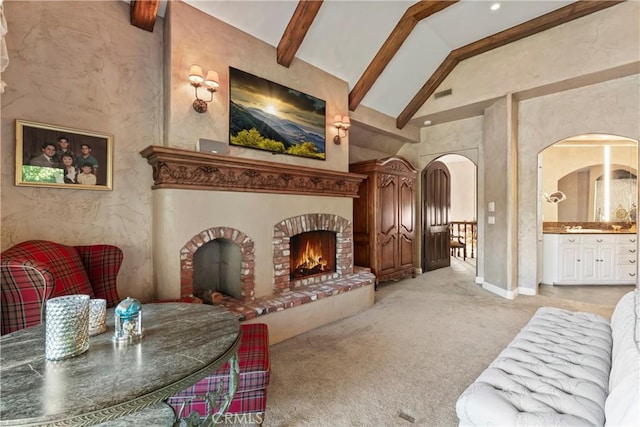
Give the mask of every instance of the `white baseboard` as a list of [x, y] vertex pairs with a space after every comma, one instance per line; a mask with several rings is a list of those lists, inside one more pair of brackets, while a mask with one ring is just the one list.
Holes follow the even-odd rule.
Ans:
[[518, 287], [518, 294], [530, 296], [534, 296], [538, 294], [537, 289], [538, 288], [534, 289], [525, 287]]
[[422, 268], [414, 268], [414, 272], [416, 275], [420, 275], [423, 274]]
[[478, 284], [482, 284], [484, 283], [484, 279], [483, 277], [477, 276], [475, 279], [475, 283]]
[[518, 291], [517, 287], [514, 291], [509, 291], [487, 282], [483, 281], [482, 285], [483, 289], [485, 289], [497, 295], [507, 299], [514, 299], [518, 295]]

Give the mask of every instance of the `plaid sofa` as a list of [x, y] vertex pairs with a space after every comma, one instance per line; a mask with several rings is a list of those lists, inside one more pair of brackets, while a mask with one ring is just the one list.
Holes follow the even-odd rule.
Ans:
[[117, 305], [120, 300], [116, 288], [116, 278], [123, 259], [123, 253], [117, 246], [108, 245], [68, 246], [44, 240], [30, 240], [15, 245], [0, 254], [1, 335], [42, 323], [44, 301], [54, 297], [75, 294], [86, 294], [93, 298], [106, 298], [108, 308]]
[[[269, 381], [270, 368], [268, 328], [266, 324], [241, 324], [242, 336], [238, 353], [240, 370], [238, 387], [227, 413], [227, 421], [232, 424], [245, 423], [262, 424], [266, 407], [266, 391]], [[214, 392], [220, 388], [226, 393], [229, 385], [229, 363], [227, 362], [218, 370], [206, 378], [166, 400], [180, 417], [187, 417], [192, 411], [196, 411], [203, 416], [208, 412], [207, 404], [204, 397], [207, 392]], [[234, 414], [251, 415], [239, 419], [233, 418]], [[222, 402], [220, 398], [215, 404], [218, 405]]]

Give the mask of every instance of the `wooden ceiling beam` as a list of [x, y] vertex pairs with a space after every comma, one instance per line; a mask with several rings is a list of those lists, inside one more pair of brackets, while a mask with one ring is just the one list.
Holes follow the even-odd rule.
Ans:
[[288, 24], [280, 41], [277, 47], [277, 63], [288, 68], [293, 60], [317, 14], [324, 0], [300, 0], [291, 19]]
[[403, 128], [411, 119], [460, 61], [464, 60], [557, 26], [621, 3], [626, 0], [602, 1], [581, 0], [561, 8], [477, 41], [456, 49], [452, 51], [424, 85], [413, 98], [397, 118], [396, 125], [399, 129]]
[[397, 24], [349, 94], [349, 108], [351, 111], [355, 110], [365, 96], [413, 30], [418, 22], [456, 3], [459, 0], [452, 0], [450, 1], [421, 1], [409, 7]]
[[147, 31], [153, 32], [154, 25], [157, 18], [159, 4], [159, 0], [131, 0], [130, 5], [130, 18], [131, 24]]

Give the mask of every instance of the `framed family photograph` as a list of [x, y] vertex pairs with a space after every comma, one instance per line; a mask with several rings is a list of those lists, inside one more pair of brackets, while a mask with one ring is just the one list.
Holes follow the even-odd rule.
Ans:
[[16, 119], [16, 172], [15, 177], [17, 186], [30, 186], [75, 189], [102, 190], [112, 190], [113, 156], [113, 135]]
[[243, 71], [230, 67], [230, 145], [267, 151], [276, 154], [280, 153], [321, 160], [326, 160], [325, 133], [325, 101], [315, 97], [264, 79]]

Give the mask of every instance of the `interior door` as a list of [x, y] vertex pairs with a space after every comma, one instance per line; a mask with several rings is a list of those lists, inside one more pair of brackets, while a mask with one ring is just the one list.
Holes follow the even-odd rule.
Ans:
[[423, 216], [424, 220], [423, 229], [423, 270], [430, 271], [450, 265], [450, 235], [449, 231], [450, 195], [451, 187], [450, 172], [444, 163], [435, 161], [427, 166], [422, 176], [423, 182]]

